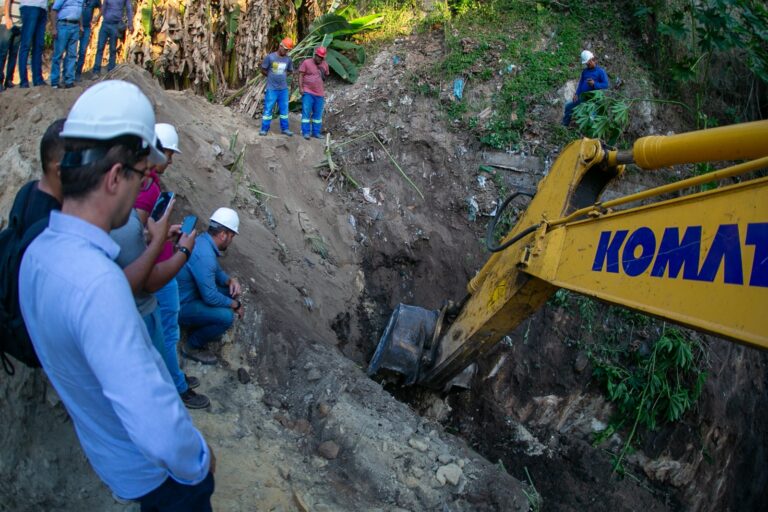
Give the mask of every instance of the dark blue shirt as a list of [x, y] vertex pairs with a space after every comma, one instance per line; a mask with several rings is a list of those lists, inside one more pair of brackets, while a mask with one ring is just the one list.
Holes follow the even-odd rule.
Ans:
[[101, 9], [101, 0], [85, 0], [83, 5], [82, 18], [82, 22], [84, 26], [92, 24], [93, 17], [93, 13], [95, 9]]
[[[582, 72], [581, 77], [576, 91], [576, 95], [581, 101], [581, 94], [595, 90], [606, 89], [610, 86], [608, 77], [604, 69], [596, 65], [594, 69], [585, 68]], [[590, 78], [594, 80], [594, 86], [590, 87], [586, 82]]]

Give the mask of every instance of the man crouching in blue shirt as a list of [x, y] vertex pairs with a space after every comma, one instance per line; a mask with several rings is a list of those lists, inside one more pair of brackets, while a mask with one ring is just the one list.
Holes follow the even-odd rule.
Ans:
[[60, 168], [63, 198], [62, 211], [51, 213], [49, 226], [27, 249], [20, 268], [20, 305], [25, 322], [42, 365], [70, 415], [83, 449], [96, 473], [119, 498], [140, 501], [142, 511], [210, 511], [215, 457], [203, 437], [193, 425], [161, 357], [153, 346], [122, 269], [114, 262], [119, 248], [107, 233], [126, 223], [141, 184], [151, 165], [164, 161], [164, 156], [155, 147], [155, 116], [150, 102], [137, 86], [120, 81], [104, 81], [86, 90], [71, 109], [61, 134], [66, 146]]
[[565, 127], [570, 126], [573, 109], [580, 103], [582, 94], [591, 91], [605, 89], [609, 87], [609, 79], [604, 69], [596, 65], [596, 59], [593, 53], [585, 49], [581, 54], [581, 63], [586, 66], [582, 71], [579, 83], [571, 102], [566, 104], [562, 123]]
[[217, 260], [232, 242], [239, 229], [239, 218], [236, 212], [229, 208], [218, 208], [210, 218], [208, 232], [198, 237], [195, 250], [186, 264], [177, 275], [181, 308], [179, 315], [179, 324], [189, 328], [187, 342], [182, 348], [182, 355], [203, 364], [216, 364], [218, 358], [207, 347], [209, 342], [218, 341], [233, 323], [235, 314], [241, 319], [243, 315], [243, 307], [239, 297], [241, 290], [239, 282], [225, 273]]

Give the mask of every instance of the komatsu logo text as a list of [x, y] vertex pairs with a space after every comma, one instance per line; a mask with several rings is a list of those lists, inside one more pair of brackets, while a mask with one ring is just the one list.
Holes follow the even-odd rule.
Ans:
[[[680, 278], [687, 280], [713, 282], [722, 266], [723, 281], [728, 284], [768, 287], [768, 223], [750, 223], [745, 228], [736, 224], [723, 224], [718, 227], [706, 254], [702, 254], [702, 238], [704, 234], [701, 226], [687, 226], [681, 236], [679, 227], [667, 227], [659, 239], [657, 233], [647, 227], [640, 227], [632, 232], [628, 230], [608, 231], [601, 232], [592, 268], [593, 271], [615, 273], [622, 271], [629, 276], [639, 276], [650, 269], [650, 276], [661, 278]], [[751, 268], [743, 268], [742, 251], [753, 252]], [[707, 233], [707, 238], [712, 237], [713, 233]]]

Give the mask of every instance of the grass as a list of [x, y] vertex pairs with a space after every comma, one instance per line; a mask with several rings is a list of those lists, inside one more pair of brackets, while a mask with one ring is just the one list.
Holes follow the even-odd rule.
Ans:
[[[492, 92], [477, 101], [446, 102], [443, 106], [446, 114], [459, 128], [472, 130], [485, 145], [500, 149], [514, 147], [521, 139], [534, 105], [546, 103], [546, 98], [568, 80], [577, 78], [580, 70], [577, 57], [586, 40], [609, 29], [606, 20], [612, 16], [591, 17], [584, 6], [571, 6], [567, 15], [533, 1], [495, 0], [484, 2], [463, 1], [437, 2], [437, 7], [422, 21], [421, 28], [441, 28], [447, 52], [444, 59], [425, 71], [426, 83], [452, 83], [455, 78], [464, 77], [468, 90], [488, 82], [493, 82]], [[417, 81], [415, 93], [431, 95], [435, 92], [422, 81]], [[572, 134], [565, 130], [553, 130], [552, 136], [558, 142]], [[478, 114], [488, 106], [493, 110], [490, 117], [480, 121]]]

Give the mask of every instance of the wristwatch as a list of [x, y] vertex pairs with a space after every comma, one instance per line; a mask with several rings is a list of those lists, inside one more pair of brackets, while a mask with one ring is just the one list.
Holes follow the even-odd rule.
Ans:
[[183, 246], [179, 246], [178, 251], [185, 255], [187, 261], [190, 259], [191, 255], [191, 251], [187, 248]]
[[237, 307], [234, 309], [239, 310], [242, 306], [242, 304], [240, 300], [239, 299], [235, 299], [237, 304]]

